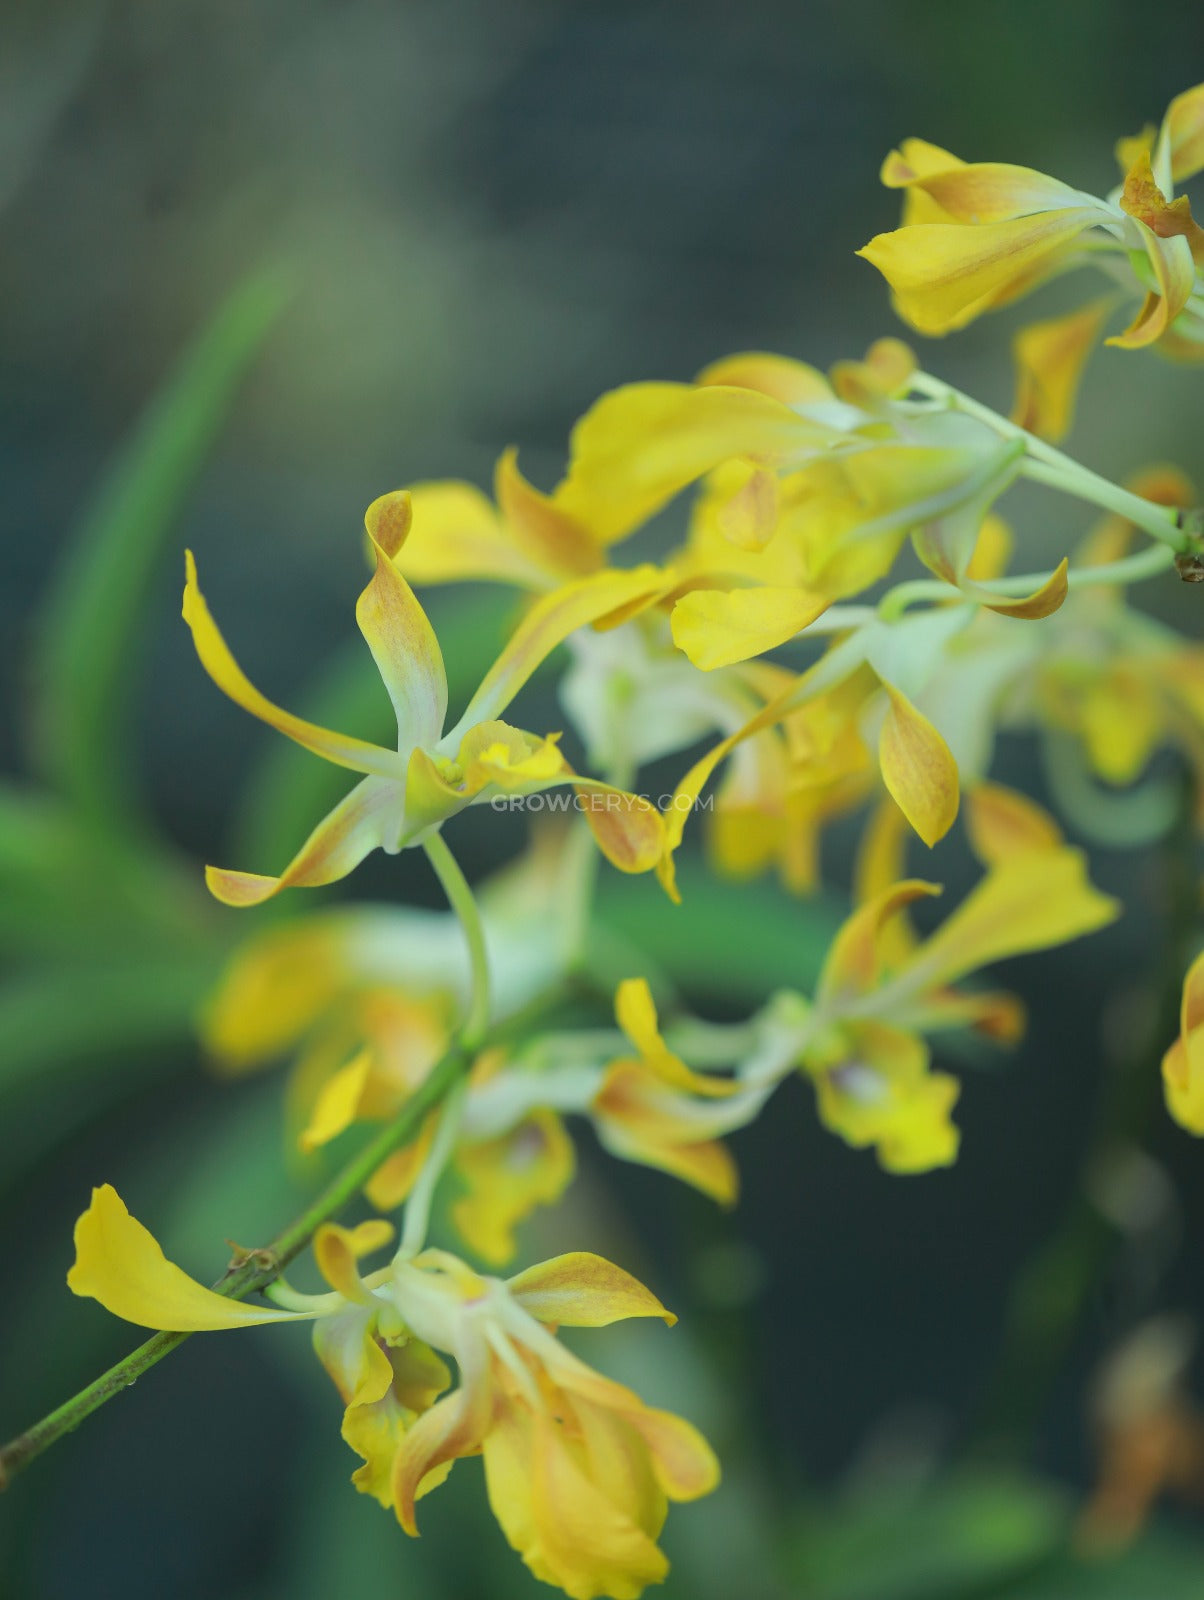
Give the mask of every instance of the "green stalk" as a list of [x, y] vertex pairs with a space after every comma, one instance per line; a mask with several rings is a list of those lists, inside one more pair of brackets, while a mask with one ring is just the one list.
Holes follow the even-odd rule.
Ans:
[[467, 940], [470, 964], [471, 986], [469, 1006], [461, 1032], [461, 1039], [465, 1049], [476, 1049], [488, 1028], [490, 1009], [490, 983], [489, 966], [483, 926], [474, 896], [458, 864], [440, 833], [435, 830], [424, 842], [424, 850], [439, 879], [451, 908], [459, 920]]
[[[250, 1294], [265, 1289], [309, 1243], [320, 1226], [341, 1211], [392, 1153], [416, 1136], [429, 1112], [437, 1106], [465, 1075], [472, 1059], [472, 1050], [461, 1040], [452, 1045], [400, 1112], [360, 1151], [294, 1221], [264, 1248], [243, 1253], [213, 1286], [216, 1293], [234, 1300], [245, 1300]], [[4, 1489], [21, 1470], [190, 1337], [189, 1333], [161, 1331], [0, 1450], [0, 1490]]]
[[1179, 553], [1192, 553], [1198, 543], [1184, 528], [1182, 513], [1177, 508], [1161, 505], [1123, 488], [1087, 468], [1018, 425], [928, 373], [916, 373], [912, 380], [912, 388], [988, 425], [999, 436], [1023, 442], [1026, 459], [1021, 473], [1026, 477], [1120, 515]]

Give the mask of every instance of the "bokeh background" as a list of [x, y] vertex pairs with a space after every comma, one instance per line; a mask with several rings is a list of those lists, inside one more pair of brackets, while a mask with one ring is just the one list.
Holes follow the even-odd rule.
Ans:
[[[131, 1345], [130, 1333], [64, 1290], [71, 1224], [94, 1182], [109, 1180], [200, 1275], [220, 1269], [225, 1236], [254, 1244], [287, 1218], [308, 1179], [284, 1158], [279, 1077], [231, 1088], [205, 1073], [188, 1020], [243, 924], [195, 894], [200, 860], [272, 867], [322, 809], [323, 784], [218, 696], [197, 667], [177, 610], [183, 544], [196, 548], [214, 608], [250, 675], [285, 703], [351, 702], [366, 733], [381, 715], [358, 666], [351, 606], [363, 579], [357, 529], [375, 495], [423, 477], [461, 476], [484, 484], [507, 443], [544, 487], [556, 480], [570, 423], [605, 387], [636, 378], [683, 377], [736, 348], [774, 348], [823, 365], [897, 329], [880, 279], [851, 252], [896, 216], [876, 169], [893, 142], [916, 133], [972, 158], [1028, 163], [1100, 192], [1116, 181], [1111, 148], [1204, 74], [1198, 6], [1105, 0], [980, 4], [751, 0], [751, 4], [526, 0], [168, 0], [0, 6], [0, 445], [6, 514], [0, 548], [0, 958], [0, 1434], [12, 1434]], [[1194, 1511], [1172, 1506], [1133, 1552], [1102, 1566], [1063, 1555], [1067, 1519], [1093, 1473], [1086, 1401], [1097, 1362], [1146, 1317], [1203, 1311], [1204, 1162], [1159, 1111], [1150, 1040], [1168, 899], [1184, 884], [1151, 852], [1102, 851], [1095, 876], [1132, 908], [1121, 928], [1005, 974], [1032, 1008], [1031, 1042], [1003, 1065], [966, 1064], [963, 1158], [950, 1173], [893, 1180], [822, 1132], [801, 1089], [737, 1142], [746, 1194], [732, 1217], [654, 1177], [587, 1158], [568, 1207], [526, 1231], [527, 1256], [569, 1244], [614, 1253], [686, 1315], [672, 1337], [643, 1329], [582, 1345], [583, 1353], [698, 1418], [720, 1443], [729, 1473], [719, 1497], [670, 1519], [671, 1595], [748, 1600], [1169, 1599], [1204, 1593]], [[429, 1502], [419, 1545], [345, 1485], [354, 1460], [337, 1439], [338, 1405], [299, 1333], [269, 1330], [193, 1341], [0, 1497], [0, 1595], [139, 1600], [342, 1596], [373, 1586], [417, 1600], [539, 1593], [488, 1519], [473, 1463]], [[72, 583], [114, 515], [170, 522], [161, 562], [116, 638], [130, 706], [123, 762], [139, 798], [113, 803], [152, 832], [172, 907], [148, 913], [124, 860], [45, 797], [47, 684], [71, 641]], [[664, 947], [687, 996], [721, 1017], [813, 972], [847, 874], [848, 839], [838, 834], [826, 862], [834, 899], [793, 906], [771, 886], [700, 888], [687, 928], [643, 885], [606, 882], [608, 915]], [[249, 274], [287, 280], [286, 304], [191, 464], [131, 508], [112, 466], [201, 329]], [[1105, 350], [1094, 359], [1072, 449], [1113, 476], [1168, 457], [1201, 474], [1198, 375]], [[922, 352], [934, 371], [1007, 409], [1011, 321], [1001, 316]], [[506, 617], [466, 590], [431, 601], [462, 694], [498, 639]], [[1088, 518], [1035, 494], [1010, 501], [1026, 566], [1067, 549]], [[454, 825], [452, 843], [476, 876], [522, 842], [488, 815]], [[365, 867], [350, 893], [438, 902], [421, 862]], [[1135, 1137], [1101, 1179], [1093, 1128], [1134, 1054], [1121, 1099]], [[1201, 635], [1200, 594], [1176, 588], [1154, 602], [1193, 638]], [[1017, 739], [1002, 746], [1003, 774], [1043, 792], [1034, 752]], [[561, 724], [548, 682], [531, 689], [527, 726]], [[253, 325], [272, 290], [259, 284], [238, 314]]]

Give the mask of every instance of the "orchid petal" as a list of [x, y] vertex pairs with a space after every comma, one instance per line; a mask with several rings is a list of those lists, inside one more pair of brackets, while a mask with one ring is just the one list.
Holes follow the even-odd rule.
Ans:
[[748, 389], [712, 384], [643, 383], [625, 386], [602, 397], [573, 428], [570, 471], [555, 492], [555, 502], [607, 544], [624, 536], [668, 502], [678, 492], [732, 457], [749, 457], [770, 465], [828, 440], [827, 432], [770, 396]]
[[399, 753], [405, 755], [416, 746], [432, 746], [440, 737], [447, 706], [447, 680], [442, 656], [434, 630], [411, 588], [391, 560], [385, 547], [373, 541], [376, 566], [374, 576], [357, 601], [356, 618], [391, 700], [397, 720]]
[[879, 756], [884, 783], [919, 836], [932, 848], [944, 835], [958, 815], [959, 784], [957, 764], [939, 732], [898, 689], [888, 682], [885, 686], [890, 702], [879, 740]]
[[647, 565], [628, 571], [609, 570], [577, 580], [539, 599], [520, 623], [505, 648], [485, 676], [456, 727], [446, 737], [444, 743], [454, 747], [472, 725], [497, 718], [549, 654], [578, 629], [606, 620], [609, 615], [655, 599], [664, 588], [664, 576], [654, 567]]
[[76, 1259], [67, 1276], [68, 1287], [78, 1296], [95, 1298], [112, 1314], [143, 1327], [165, 1331], [192, 1332], [295, 1320], [308, 1314], [255, 1307], [224, 1297], [200, 1284], [167, 1259], [151, 1233], [130, 1214], [115, 1190], [108, 1184], [93, 1189], [91, 1204], [75, 1224]]
[[399, 778], [405, 770], [395, 752], [318, 727], [279, 708], [256, 690], [239, 668], [215, 624], [197, 584], [196, 564], [190, 551], [186, 553], [186, 583], [183, 600], [183, 618], [189, 625], [200, 661], [215, 684], [240, 707], [314, 753], [335, 764], [383, 778]]
[[362, 780], [316, 827], [303, 846], [278, 878], [208, 866], [205, 879], [210, 892], [226, 905], [243, 907], [259, 904], [288, 887], [322, 887], [346, 877], [373, 849], [390, 848], [401, 822], [402, 789], [396, 781], [372, 777]]
[[890, 283], [899, 313], [922, 333], [940, 334], [963, 326], [984, 310], [1024, 288], [1033, 287], [1043, 273], [1050, 271], [1059, 255], [1084, 232], [1107, 218], [1099, 207], [1077, 206], [973, 226], [954, 222], [917, 224], [877, 236], [857, 253], [872, 263]]
[[1098, 929], [1116, 919], [1120, 909], [1117, 901], [1098, 892], [1088, 881], [1086, 860], [1081, 850], [1063, 848], [1027, 850], [1002, 859], [969, 896], [919, 949], [905, 970], [908, 979], [938, 985], [951, 983], [969, 972], [1009, 956], [1049, 948]]
[[1053, 443], [1060, 442], [1071, 429], [1079, 387], [1086, 363], [1096, 346], [1104, 324], [1117, 302], [1111, 295], [1059, 317], [1030, 324], [1018, 332], [1013, 341], [1013, 355], [1016, 368], [1016, 390], [1011, 419], [1030, 432]]
[[599, 1327], [634, 1317], [659, 1317], [671, 1325], [677, 1320], [646, 1287], [625, 1271], [599, 1256], [588, 1252], [570, 1252], [533, 1266], [506, 1281], [508, 1290], [528, 1313], [543, 1323], [568, 1326]]
[[829, 597], [799, 588], [764, 587], [727, 592], [701, 589], [690, 592], [677, 601], [672, 614], [672, 639], [693, 664], [706, 671], [744, 661], [783, 644], [807, 627], [829, 607]]

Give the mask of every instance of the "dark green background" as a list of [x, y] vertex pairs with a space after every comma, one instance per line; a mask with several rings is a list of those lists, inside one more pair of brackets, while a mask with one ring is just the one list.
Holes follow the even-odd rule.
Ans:
[[[245, 857], [271, 794], [298, 797], [297, 767], [264, 776], [269, 734], [222, 702], [198, 669], [177, 611], [182, 546], [192, 543], [214, 608], [252, 678], [297, 704], [352, 637], [362, 509], [377, 494], [423, 476], [488, 477], [497, 452], [514, 441], [538, 483], [555, 481], [570, 423], [605, 386], [645, 376], [683, 378], [728, 350], [769, 347], [824, 365], [897, 328], [881, 280], [851, 252], [897, 215], [876, 171], [893, 142], [916, 133], [972, 158], [1028, 162], [1097, 192], [1117, 181], [1110, 148], [1204, 74], [1198, 7], [1190, 4], [820, 4], [406, 3], [10, 4], [0, 9], [0, 447], [7, 517], [0, 549], [0, 756], [18, 773], [38, 703], [35, 608], [103, 469], [189, 340], [247, 271], [284, 261], [296, 288], [169, 540], [161, 573], [124, 648], [138, 682], [130, 757], [158, 830], [186, 856], [269, 870], [283, 861]], [[1103, 1351], [1151, 1311], [1201, 1308], [1202, 1155], [1160, 1112], [1151, 1061], [1141, 1063], [1166, 1200], [1092, 1288], [1069, 1355], [1048, 1389], [1029, 1372], [1038, 1415], [1023, 1480], [1013, 1460], [968, 1487], [917, 1489], [975, 1437], [1011, 1283], [1069, 1205], [1102, 1080], [1148, 1030], [1165, 892], [1154, 856], [1102, 855], [1095, 875], [1132, 907], [1125, 925], [1053, 957], [1014, 962], [1006, 978], [1031, 1004], [1032, 1039], [1015, 1060], [967, 1069], [961, 1164], [925, 1179], [890, 1179], [818, 1129], [807, 1092], [789, 1084], [764, 1122], [736, 1140], [746, 1195], [730, 1219], [660, 1178], [587, 1158], [570, 1208], [527, 1233], [527, 1254], [572, 1245], [611, 1250], [685, 1314], [677, 1331], [592, 1336], [582, 1351], [704, 1422], [730, 1465], [720, 1497], [670, 1518], [671, 1595], [866, 1600], [1189, 1596], [1204, 1589], [1182, 1512], [1130, 1569], [1057, 1566], [1063, 1484], [1087, 1481], [1084, 1378]], [[0, 1433], [10, 1434], [130, 1345], [129, 1332], [65, 1292], [70, 1226], [92, 1183], [109, 1179], [199, 1274], [220, 1268], [223, 1236], [255, 1243], [295, 1206], [279, 1134], [279, 1077], [236, 1090], [213, 1083], [179, 1033], [196, 973], [243, 925], [204, 909], [178, 1002], [144, 935], [123, 944], [107, 889], [49, 846], [62, 901], [36, 893], [4, 938], [8, 988], [0, 992]], [[35, 1467], [0, 1505], [1, 1592], [16, 1597], [317, 1597], [379, 1589], [413, 1600], [533, 1591], [487, 1518], [475, 1463], [427, 1504], [419, 1546], [344, 1484], [354, 1462], [337, 1437], [338, 1407], [298, 1333], [268, 1330], [194, 1341]], [[813, 972], [829, 912], [795, 908], [770, 889], [734, 899], [696, 882], [693, 913], [669, 922], [649, 886], [608, 882], [608, 901], [631, 931], [672, 939], [682, 980], [702, 1007], [727, 1016], [756, 1003], [747, 954], [763, 940], [766, 988]], [[1074, 450], [1114, 477], [1167, 456], [1201, 474], [1199, 375], [1114, 351], [1095, 357]], [[931, 369], [1007, 409], [1012, 312], [922, 351]], [[504, 620], [461, 592], [433, 602], [462, 694]], [[1024, 565], [1063, 554], [1088, 518], [1035, 493], [1014, 501]], [[473, 875], [519, 845], [486, 814], [448, 830]], [[420, 863], [409, 859], [358, 874], [353, 892], [435, 899]], [[121, 985], [162, 999], [169, 1025], [111, 1023]], [[1167, 587], [1153, 603], [1198, 638], [1201, 594]], [[561, 722], [546, 682], [519, 704], [532, 728]], [[1032, 749], [1009, 740], [1002, 770], [1038, 784]], [[828, 855], [834, 893], [844, 890], [848, 829]], [[234, 818], [246, 782], [258, 783], [259, 821]], [[1033, 304], [1052, 313], [1076, 294], [1064, 283]], [[968, 881], [955, 846], [940, 871]]]

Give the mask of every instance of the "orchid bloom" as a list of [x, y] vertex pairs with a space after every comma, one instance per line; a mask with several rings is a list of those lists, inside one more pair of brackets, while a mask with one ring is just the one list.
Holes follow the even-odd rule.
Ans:
[[[1174, 186], [1204, 168], [1204, 84], [1180, 94], [1170, 105], [1159, 133], [1122, 141], [1118, 149], [1124, 180], [1118, 192], [1102, 200], [1031, 169], [1000, 163], [968, 163], [923, 140], [909, 139], [883, 163], [882, 182], [905, 193], [902, 227], [875, 237], [860, 252], [890, 283], [899, 315], [923, 334], [941, 334], [964, 326], [984, 312], [1006, 305], [1054, 276], [1085, 263], [1094, 265], [1143, 297], [1128, 326], [1106, 342], [1129, 350], [1159, 343], [1175, 355], [1204, 356], [1204, 298], [1198, 280], [1198, 264], [1204, 257], [1204, 234], [1194, 222], [1187, 197], [1173, 198]], [[1072, 392], [1083, 360], [1111, 307], [1108, 303], [1078, 326], [1067, 321], [1052, 329], [1045, 352], [1028, 351]], [[1050, 421], [1057, 430], [1059, 405], [1054, 404]]]
[[[932, 1070], [928, 1034], [970, 1026], [999, 1041], [1014, 1042], [1023, 1024], [1017, 1003], [1005, 994], [959, 992], [952, 985], [975, 970], [1009, 956], [1048, 948], [1103, 927], [1117, 915], [1118, 906], [1089, 885], [1083, 854], [1050, 837], [1029, 812], [996, 802], [983, 811], [981, 825], [995, 860], [986, 876], [950, 917], [927, 938], [899, 937], [898, 920], [910, 904], [940, 893], [940, 886], [917, 879], [894, 883], [857, 909], [835, 935], [812, 1000], [786, 993], [772, 1001], [766, 1024], [776, 1041], [769, 1072], [780, 1077], [795, 1064], [814, 1084], [821, 1121], [855, 1148], [873, 1146], [884, 1169], [900, 1173], [922, 1172], [954, 1161], [960, 1138], [950, 1116], [960, 1090], [956, 1078]], [[747, 1082], [763, 1081], [765, 1068], [753, 1066], [742, 1074]]]
[[[676, 1320], [639, 1281], [598, 1256], [577, 1252], [545, 1261], [506, 1281], [479, 1275], [446, 1251], [428, 1250], [361, 1276], [357, 1259], [389, 1242], [388, 1224], [369, 1221], [353, 1231], [326, 1224], [315, 1238], [315, 1255], [332, 1292], [311, 1296], [278, 1287], [279, 1307], [265, 1308], [233, 1302], [202, 1286], [167, 1259], [151, 1234], [129, 1214], [114, 1189], [104, 1185], [76, 1225], [76, 1259], [67, 1279], [73, 1291], [144, 1327], [188, 1332], [294, 1320], [315, 1320], [315, 1346], [345, 1400], [344, 1438], [365, 1460], [352, 1479], [358, 1489], [393, 1507], [406, 1532], [416, 1534], [415, 1501], [440, 1483], [460, 1456], [482, 1455], [490, 1505], [508, 1540], [537, 1578], [561, 1588], [573, 1600], [635, 1600], [647, 1585], [664, 1579], [669, 1565], [656, 1543], [670, 1500], [691, 1500], [710, 1492], [718, 1481], [718, 1463], [703, 1437], [685, 1420], [647, 1406], [633, 1391], [600, 1375], [559, 1343], [551, 1329], [558, 1326], [598, 1327], [636, 1316]], [[460, 1386], [440, 1400], [451, 1376], [438, 1351], [455, 1359]]]
[[665, 853], [657, 870], [668, 893], [675, 895], [674, 857], [696, 800], [720, 764], [770, 727], [795, 725], [797, 763], [787, 782], [792, 788], [829, 775], [838, 784], [834, 805], [847, 778], [844, 796], [853, 805], [867, 792], [865, 764], [856, 754], [855, 740], [874, 753], [882, 782], [918, 836], [931, 848], [946, 834], [958, 815], [962, 781], [975, 781], [985, 773], [1001, 692], [1034, 657], [1031, 629], [1014, 629], [1004, 639], [972, 630], [981, 610], [970, 603], [934, 607], [893, 620], [876, 615], [852, 630], [802, 675], [790, 679], [746, 724], [703, 755], [680, 781], [666, 813]]
[[[709, 671], [762, 654], [810, 628], [835, 600], [866, 588], [887, 572], [909, 533], [925, 563], [952, 584], [969, 592], [968, 569], [983, 516], [1018, 472], [1024, 447], [969, 416], [899, 406], [912, 385], [915, 359], [899, 341], [881, 340], [862, 362], [839, 362], [829, 377], [796, 360], [755, 352], [732, 356], [703, 371], [695, 384], [635, 384], [603, 396], [574, 429], [569, 470], [551, 500], [602, 540], [622, 537], [689, 485], [703, 483], [686, 545], [668, 560], [662, 604], [673, 604], [673, 639], [695, 665]], [[1064, 568], [1034, 596], [1013, 599], [977, 592], [972, 597], [1017, 615], [1040, 616], [1057, 607], [1065, 593]]]
[[398, 725], [397, 750], [390, 750], [313, 725], [276, 707], [249, 683], [230, 653], [197, 586], [195, 563], [189, 553], [183, 611], [205, 670], [232, 700], [304, 747], [363, 776], [345, 799], [322, 821], [278, 878], [208, 867], [205, 878], [215, 897], [233, 906], [257, 905], [286, 887], [326, 885], [346, 876], [375, 848], [391, 853], [420, 842], [463, 808], [504, 794], [528, 794], [569, 783], [577, 790], [592, 831], [609, 860], [626, 872], [647, 871], [660, 854], [661, 824], [655, 807], [614, 787], [573, 773], [553, 737], [541, 738], [497, 719], [542, 660], [575, 629], [599, 622], [646, 595], [659, 581], [653, 568], [586, 578], [547, 595], [527, 614], [477, 690], [459, 721], [445, 733], [447, 682], [441, 654], [430, 622], [393, 561], [410, 528], [409, 502], [404, 498], [375, 506], [367, 522], [376, 560], [375, 574], [357, 602], [357, 620], [393, 703]]
[[[463, 945], [453, 913], [365, 907], [327, 911], [260, 933], [235, 954], [202, 1016], [202, 1040], [220, 1072], [241, 1073], [298, 1050], [288, 1095], [298, 1143], [306, 1153], [321, 1149], [354, 1125], [394, 1117], [424, 1080], [447, 1046], [467, 972]], [[564, 1117], [588, 1118], [612, 1155], [669, 1172], [727, 1204], [736, 1196], [736, 1167], [717, 1137], [748, 1120], [737, 1106], [719, 1116], [707, 1102], [728, 1093], [721, 1079], [692, 1073], [664, 1042], [646, 983], [632, 978], [618, 987], [615, 1017], [630, 1046], [625, 1053], [609, 1034], [537, 1036], [513, 1056], [499, 1049], [484, 1050], [473, 1064], [450, 1168], [461, 1189], [451, 1206], [451, 1220], [471, 1252], [492, 1268], [507, 1264], [516, 1252], [515, 1230], [535, 1209], [558, 1199], [575, 1176], [575, 1151]], [[493, 976], [494, 1015], [503, 1018], [561, 977], [570, 942], [565, 928], [547, 905], [572, 866], [566, 831], [547, 829], [526, 857], [485, 883], [478, 899]], [[429, 1150], [433, 1121], [417, 1139], [385, 1160], [365, 1189], [379, 1210], [393, 1211], [407, 1199]]]

